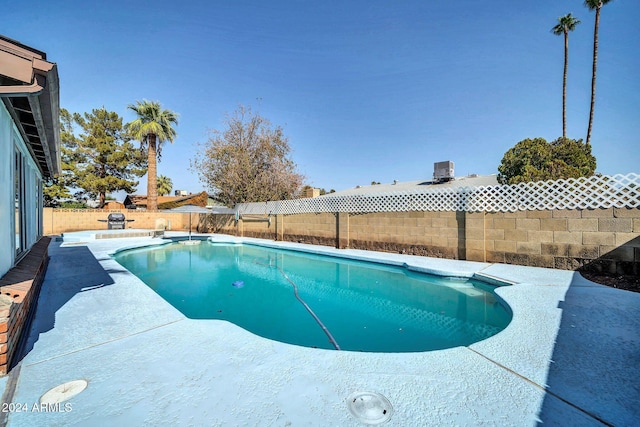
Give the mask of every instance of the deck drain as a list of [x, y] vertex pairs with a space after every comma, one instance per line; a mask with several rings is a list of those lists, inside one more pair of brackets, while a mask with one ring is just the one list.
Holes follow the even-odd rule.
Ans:
[[353, 392], [347, 399], [348, 408], [352, 415], [364, 424], [373, 425], [381, 424], [387, 422], [393, 414], [393, 409], [389, 401], [381, 394], [373, 392]]
[[89, 384], [84, 380], [75, 380], [57, 386], [51, 389], [41, 396], [40, 399], [40, 404], [54, 404], [63, 402], [70, 399], [85, 390]]

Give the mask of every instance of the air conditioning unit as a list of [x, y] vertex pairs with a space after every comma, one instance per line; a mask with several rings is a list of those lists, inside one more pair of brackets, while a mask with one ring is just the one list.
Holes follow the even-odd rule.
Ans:
[[451, 161], [444, 161], [440, 162], [434, 162], [434, 173], [433, 177], [435, 182], [445, 182], [450, 181], [454, 179], [454, 163]]

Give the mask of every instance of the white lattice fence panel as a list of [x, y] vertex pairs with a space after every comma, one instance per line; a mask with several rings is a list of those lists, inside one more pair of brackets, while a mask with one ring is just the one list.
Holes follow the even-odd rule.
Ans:
[[337, 212], [363, 213], [372, 212], [441, 211], [475, 211], [498, 212], [525, 210], [589, 209], [614, 207], [621, 208], [633, 208], [640, 207], [640, 175], [635, 174], [608, 176], [594, 176], [587, 178], [533, 182], [514, 185], [506, 185], [471, 187], [448, 187], [377, 193], [346, 196], [330, 196], [269, 202], [240, 204], [235, 208], [243, 215], [291, 214], [306, 213]]

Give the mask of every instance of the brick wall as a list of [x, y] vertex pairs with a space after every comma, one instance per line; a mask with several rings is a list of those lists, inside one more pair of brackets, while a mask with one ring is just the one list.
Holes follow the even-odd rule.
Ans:
[[22, 335], [27, 332], [25, 328], [29, 314], [35, 308], [46, 269], [48, 259], [47, 250], [50, 239], [43, 237], [16, 266], [7, 272], [0, 280], [0, 375], [6, 374], [13, 360], [17, 353]]

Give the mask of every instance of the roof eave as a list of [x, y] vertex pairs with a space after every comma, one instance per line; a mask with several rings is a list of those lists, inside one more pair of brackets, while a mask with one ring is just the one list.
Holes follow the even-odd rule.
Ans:
[[[59, 118], [59, 82], [56, 64], [46, 61], [42, 53], [36, 50], [30, 51], [23, 46], [13, 45], [5, 39], [0, 39], [0, 53], [6, 61], [10, 81], [17, 84], [0, 85], [0, 95], [8, 109], [31, 153], [39, 167], [43, 176], [49, 177], [61, 174]], [[38, 135], [26, 129], [35, 126]]]

